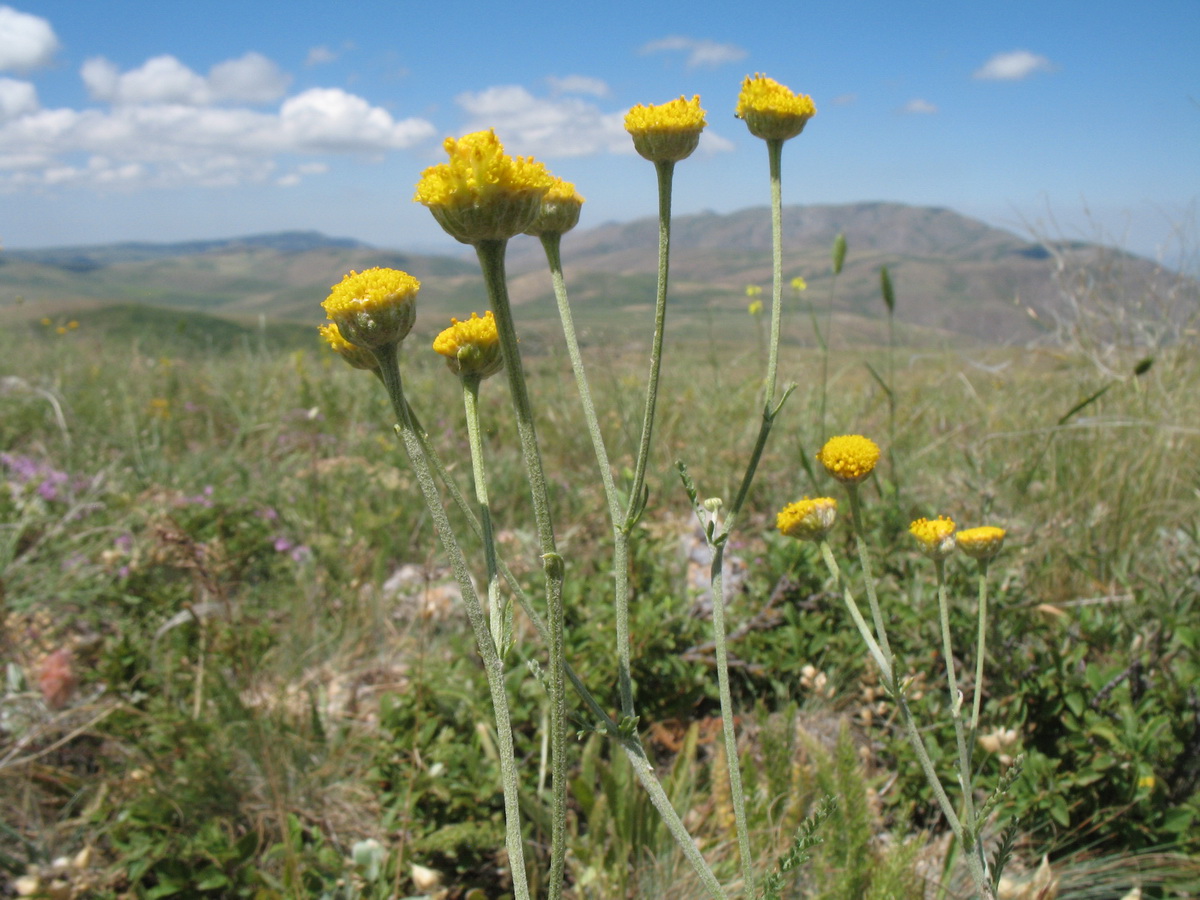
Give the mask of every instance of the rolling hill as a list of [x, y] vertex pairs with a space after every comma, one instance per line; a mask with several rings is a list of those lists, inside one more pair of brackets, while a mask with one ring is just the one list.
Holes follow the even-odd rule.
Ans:
[[[825, 309], [831, 282], [829, 250], [837, 233], [845, 233], [850, 251], [836, 289], [836, 309], [843, 339], [872, 340], [880, 334], [879, 267], [887, 264], [898, 294], [896, 316], [910, 338], [966, 338], [989, 342], [1022, 342], [1040, 333], [1031, 308], [1046, 322], [1062, 304], [1055, 268], [1063, 260], [1070, 269], [1099, 265], [1132, 293], [1163, 274], [1149, 261], [1088, 243], [1046, 247], [948, 210], [888, 203], [786, 207], [783, 213], [786, 282], [798, 274], [808, 282], [805, 295], [784, 294], [789, 305]], [[249, 321], [317, 322], [327, 288], [349, 270], [379, 265], [405, 269], [422, 280], [421, 317], [432, 323], [485, 307], [483, 283], [470, 250], [457, 257], [410, 254], [310, 232], [288, 232], [223, 240], [168, 244], [134, 243], [0, 252], [0, 307], [8, 320], [83, 314], [114, 305], [143, 304]], [[727, 214], [706, 213], [676, 217], [672, 226], [671, 313], [683, 334], [746, 335], [754, 329], [746, 312], [745, 287], [770, 287], [771, 241], [768, 209], [762, 206]], [[653, 302], [658, 222], [649, 218], [576, 230], [564, 238], [563, 255], [573, 308], [585, 340], [607, 340], [627, 334]], [[513, 301], [533, 327], [557, 315], [539, 242], [522, 236], [510, 244], [508, 260]], [[792, 341], [810, 334], [807, 315], [793, 316]]]

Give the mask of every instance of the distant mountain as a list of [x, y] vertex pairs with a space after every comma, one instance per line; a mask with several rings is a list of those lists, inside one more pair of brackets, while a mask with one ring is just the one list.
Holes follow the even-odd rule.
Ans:
[[226, 239], [169, 243], [125, 242], [101, 245], [10, 251], [4, 255], [12, 259], [23, 260], [75, 271], [90, 271], [114, 264], [143, 262], [167, 258], [265, 249], [294, 254], [323, 249], [368, 249], [370, 245], [348, 238], [329, 237], [315, 231], [287, 231]]
[[[879, 295], [879, 269], [886, 264], [896, 289], [896, 318], [908, 340], [969, 338], [989, 342], [1025, 341], [1063, 308], [1061, 268], [1102, 274], [1114, 297], [1143, 295], [1163, 270], [1148, 260], [1088, 243], [1046, 246], [945, 209], [887, 203], [791, 206], [783, 209], [784, 282], [801, 275], [809, 286], [801, 296], [786, 288], [785, 301], [793, 310], [785, 340], [811, 342], [810, 309], [824, 312], [831, 290], [830, 249], [837, 234], [844, 233], [849, 247], [844, 270], [837, 280], [835, 339], [873, 341], [880, 338], [884, 308]], [[379, 265], [406, 269], [422, 281], [418, 328], [433, 333], [442, 321], [486, 308], [486, 294], [472, 254], [455, 257], [404, 253], [311, 232], [286, 232], [225, 240], [164, 244], [139, 243], [0, 252], [0, 308], [28, 317], [129, 302], [206, 312], [227, 317], [318, 322], [320, 302], [346, 271]], [[675, 333], [715, 341], [751, 338], [757, 326], [746, 313], [746, 286], [770, 287], [771, 237], [769, 209], [758, 207], [727, 214], [706, 213], [676, 217], [672, 222], [671, 309]], [[575, 230], [563, 239], [563, 256], [574, 315], [585, 341], [640, 340], [655, 291], [658, 221], [648, 218]], [[526, 327], [536, 333], [558, 319], [540, 242], [522, 236], [509, 244], [510, 295]]]

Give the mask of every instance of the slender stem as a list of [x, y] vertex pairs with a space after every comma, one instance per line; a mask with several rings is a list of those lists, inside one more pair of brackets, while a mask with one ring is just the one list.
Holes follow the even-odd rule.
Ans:
[[769, 411], [773, 404], [776, 385], [782, 313], [782, 225], [781, 164], [783, 140], [767, 140], [771, 189], [771, 211], [773, 246], [773, 281], [770, 346], [766, 382], [764, 408]]
[[547, 258], [565, 339], [584, 413], [597, 461], [608, 506], [614, 541], [613, 569], [619, 693], [623, 718], [635, 715], [631, 673], [631, 646], [628, 609], [629, 599], [629, 534], [624, 525], [628, 517], [622, 510], [587, 379], [567, 295], [561, 262], [561, 234], [545, 234], [541, 239]]
[[667, 289], [669, 266], [672, 180], [674, 161], [660, 161], [655, 163], [658, 178], [659, 198], [659, 242], [655, 326], [651, 355], [651, 361], [641, 436], [637, 456], [633, 483], [630, 491], [625, 530], [631, 529], [637, 512], [641, 507], [641, 497], [651, 441], [658, 390], [665, 322]]
[[480, 379], [477, 375], [461, 378], [476, 499], [479, 506], [488, 583], [488, 609], [492, 638], [502, 660], [506, 651], [504, 632], [504, 612], [501, 608], [496, 551], [489, 501], [478, 410], [478, 394]]
[[955, 732], [958, 755], [959, 781], [963, 792], [963, 815], [966, 829], [973, 834], [976, 826], [974, 804], [972, 793], [972, 776], [970, 756], [964, 730], [962, 711], [963, 698], [958, 687], [949, 618], [949, 611], [944, 572], [944, 559], [935, 559], [938, 587], [939, 615], [944, 656], [947, 673], [951, 714]]
[[850, 500], [852, 517], [855, 533], [857, 551], [864, 578], [864, 583], [872, 616], [880, 646], [890, 663], [893, 657], [887, 636], [885, 625], [877, 595], [868, 549], [866, 545], [858, 486], [850, 483], [847, 487]]
[[869, 626], [865, 620], [841, 572], [828, 541], [822, 540], [819, 546], [821, 557], [842, 595], [845, 604], [870, 654], [879, 668], [885, 685], [892, 694], [898, 693], [890, 657], [885, 656]]
[[609, 509], [611, 520], [616, 524], [621, 518], [620, 502], [586, 374], [564, 280], [561, 259], [561, 233], [543, 234], [541, 240], [551, 273], [552, 283], [570, 359], [587, 425], [599, 467], [601, 479]]
[[713, 610], [714, 639], [726, 760], [744, 884], [743, 896], [749, 900], [755, 897], [755, 877], [745, 807], [729, 679], [723, 580], [723, 562], [725, 542], [714, 547], [710, 576]]
[[563, 623], [564, 614], [562, 604], [563, 561], [557, 552], [542, 461], [507, 289], [505, 266], [506, 240], [480, 241], [476, 248], [497, 328], [532, 500], [542, 557], [547, 600], [549, 673], [548, 684], [551, 712], [552, 802], [552, 840], [549, 897], [553, 900], [561, 896], [566, 844], [566, 713], [564, 693]]
[[519, 789], [510, 715], [504, 681], [504, 671], [462, 552], [453, 533], [405, 400], [395, 346], [390, 345], [374, 352], [380, 364], [380, 376], [387, 390], [399, 423], [399, 431], [436, 531], [449, 560], [465, 604], [488, 681], [497, 731], [505, 809], [506, 840], [515, 897], [519, 900], [530, 900], [525, 864], [519, 805]]
[[970, 737], [972, 749], [978, 731], [984, 680], [984, 666], [986, 651], [987, 619], [988, 613], [988, 582], [987, 577], [989, 561], [985, 559], [979, 561], [978, 592], [978, 627], [976, 657], [976, 667], [972, 713], [970, 725]]

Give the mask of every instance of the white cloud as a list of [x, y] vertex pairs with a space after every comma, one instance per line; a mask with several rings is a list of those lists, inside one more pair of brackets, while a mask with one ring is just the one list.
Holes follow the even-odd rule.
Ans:
[[554, 94], [581, 94], [599, 97], [607, 96], [610, 92], [609, 86], [603, 80], [586, 76], [576, 75], [571, 75], [560, 78], [550, 75], [546, 80]]
[[15, 10], [11, 6], [0, 6], [0, 70], [10, 70], [25, 71], [49, 64], [59, 46], [58, 40], [49, 22], [45, 19]]
[[706, 39], [697, 39], [676, 35], [672, 35], [643, 45], [638, 52], [644, 55], [661, 52], [672, 52], [681, 51], [688, 54], [686, 65], [690, 68], [712, 68], [742, 59], [747, 55], [744, 49], [732, 44], [722, 44]]
[[495, 128], [509, 152], [518, 155], [535, 155], [541, 158], [584, 156], [608, 152], [625, 152], [630, 140], [624, 129], [624, 111], [606, 113], [593, 103], [576, 97], [537, 98], [522, 86], [504, 85], [491, 87], [476, 93], [467, 92], [456, 96], [455, 101], [469, 116], [466, 132]]
[[273, 102], [283, 97], [292, 79], [277, 64], [261, 54], [250, 52], [240, 58], [219, 63], [210, 70], [208, 82], [213, 95], [217, 100], [262, 104]]
[[935, 104], [920, 98], [914, 98], [906, 103], [901, 110], [904, 114], [927, 115], [938, 113], [938, 108]]
[[1055, 66], [1047, 57], [1024, 50], [1018, 50], [1010, 52], [996, 54], [972, 74], [974, 78], [982, 80], [1021, 80], [1028, 77], [1038, 71], [1054, 71]]
[[[109, 61], [97, 58], [86, 62], [80, 74], [93, 96], [113, 103], [109, 108], [40, 110], [31, 84], [0, 78], [0, 189], [42, 184], [230, 185], [274, 178], [278, 157], [286, 155], [374, 154], [406, 148], [435, 134], [432, 124], [421, 118], [398, 119], [363, 98], [340, 89], [310, 89], [283, 101], [274, 112], [246, 107], [282, 90], [285, 75], [265, 57], [252, 54], [215, 66], [208, 79], [197, 75], [171, 56], [155, 57], [137, 69], [122, 74]], [[321, 169], [301, 166], [292, 170], [302, 175], [318, 174]], [[240, 101], [241, 105], [214, 105], [221, 100]]]
[[206, 105], [212, 101], [212, 92], [206, 80], [171, 55], [162, 55], [148, 60], [139, 68], [121, 74], [116, 65], [102, 57], [89, 58], [81, 68], [80, 75], [90, 94], [94, 99], [119, 105], [176, 103], [186, 105]]
[[[594, 103], [577, 97], [539, 98], [517, 84], [491, 87], [476, 93], [469, 92], [458, 95], [455, 100], [469, 117], [463, 131], [468, 132], [494, 128], [510, 154], [533, 155], [544, 160], [609, 153], [627, 155], [634, 152], [631, 140], [624, 127], [625, 108], [607, 113]], [[728, 152], [734, 149], [733, 143], [709, 129], [701, 134], [700, 150], [704, 153]]]
[[305, 65], [309, 67], [329, 63], [334, 61], [338, 58], [338, 54], [325, 45], [320, 45], [310, 49], [305, 60]]
[[15, 117], [29, 114], [37, 110], [38, 104], [36, 90], [32, 84], [28, 82], [4, 78], [0, 78], [0, 121], [4, 121]]

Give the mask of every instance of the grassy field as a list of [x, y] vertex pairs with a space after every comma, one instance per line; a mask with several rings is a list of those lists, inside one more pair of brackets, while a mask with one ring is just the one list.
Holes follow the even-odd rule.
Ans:
[[[0, 716], [0, 884], [66, 897], [504, 897], [508, 884], [495, 739], [484, 673], [378, 383], [289, 329], [247, 328], [217, 335], [213, 321], [177, 312], [15, 324], [0, 334], [0, 653], [8, 669]], [[867, 523], [896, 654], [916, 685], [911, 697], [936, 746], [953, 746], [938, 653], [933, 572], [906, 534], [912, 518], [948, 514], [962, 525], [997, 524], [1009, 530], [1005, 550], [995, 563], [980, 768], [989, 789], [1011, 757], [1024, 753], [1026, 770], [999, 805], [994, 833], [1019, 816], [1009, 897], [1179, 897], [1200, 895], [1200, 368], [1194, 343], [1157, 350], [1149, 370], [1133, 374], [1146, 352], [929, 347], [894, 351], [894, 422], [876, 372], [887, 372], [887, 349], [835, 344], [822, 432], [819, 351], [796, 340], [784, 348], [780, 379], [799, 384], [776, 424], [731, 555], [730, 631], [750, 820], [767, 869], [823, 795], [840, 800], [813, 858], [787, 886], [793, 897], [968, 897], [968, 882], [891, 708], [812, 548], [774, 533], [775, 513], [787, 502], [834, 489], [811, 461], [825, 434], [865, 433], [884, 446], [884, 461], [865, 489]], [[738, 881], [705, 592], [708, 559], [673, 464], [682, 459], [705, 496], [731, 497], [757, 431], [761, 359], [749, 325], [742, 341], [690, 319], [668, 352], [648, 510], [633, 541], [633, 657], [642, 735], [675, 804], [722, 881]], [[616, 706], [609, 557], [611, 531], [561, 338], [540, 323], [524, 342], [567, 582], [567, 658], [601, 701]], [[572, 744], [569, 897], [695, 897], [701, 894], [620, 754], [611, 752], [580, 710], [580, 739]], [[502, 382], [483, 384], [483, 415], [498, 540], [507, 561], [537, 597], [540, 568], [514, 426]], [[427, 346], [442, 324], [419, 320], [402, 358], [408, 394], [436, 445], [464, 486], [471, 476], [458, 385]], [[644, 383], [644, 352], [585, 348], [600, 416], [617, 473], [632, 463]], [[544, 691], [525, 665], [546, 651], [519, 613], [507, 681], [527, 797], [545, 790]], [[973, 569], [949, 561], [957, 646], [973, 642]], [[532, 799], [524, 814], [532, 885], [544, 876], [547, 818]], [[1034, 872], [1048, 857], [1056, 886]], [[951, 752], [934, 762], [951, 778]]]

